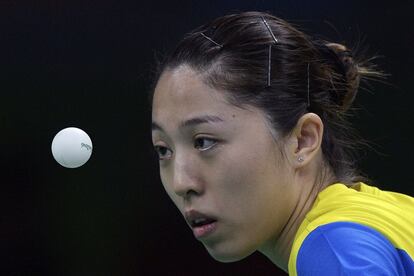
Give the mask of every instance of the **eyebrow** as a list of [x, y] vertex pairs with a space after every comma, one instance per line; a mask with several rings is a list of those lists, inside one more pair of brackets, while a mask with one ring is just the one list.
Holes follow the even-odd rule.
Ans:
[[[184, 121], [179, 124], [179, 128], [186, 128], [197, 125], [207, 123], [216, 123], [223, 122], [225, 121], [221, 118], [217, 116], [213, 115], [205, 115], [201, 116], [195, 117]], [[157, 123], [153, 121], [151, 125], [151, 129], [152, 131], [157, 130], [164, 131], [162, 127]]]

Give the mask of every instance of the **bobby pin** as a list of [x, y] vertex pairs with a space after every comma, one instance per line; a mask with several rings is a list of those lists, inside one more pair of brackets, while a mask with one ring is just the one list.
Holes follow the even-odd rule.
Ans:
[[307, 63], [307, 98], [308, 104], [307, 106], [309, 109], [310, 105], [310, 82], [309, 71], [310, 63]]
[[224, 47], [220, 44], [216, 42], [209, 37], [207, 36], [202, 32], [199, 33], [205, 38], [213, 43], [220, 48]]
[[263, 22], [267, 28], [273, 39], [275, 43], [279, 43], [278, 42], [277, 38], [276, 38], [267, 22], [262, 15], [261, 18]]
[[[267, 87], [270, 87], [271, 85], [271, 44], [269, 44], [268, 47], [268, 66], [267, 83]], [[273, 39], [276, 45], [277, 42], [278, 44], [278, 42], [277, 38], [276, 38], [267, 22], [262, 15], [261, 18], [264, 24], [268, 30]]]

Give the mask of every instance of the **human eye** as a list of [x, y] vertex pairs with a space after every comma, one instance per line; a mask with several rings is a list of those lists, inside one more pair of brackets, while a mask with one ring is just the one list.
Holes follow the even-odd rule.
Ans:
[[[172, 153], [172, 151], [166, 147], [157, 145], [153, 147], [159, 156], [159, 160], [164, 160], [171, 157]], [[168, 151], [170, 152], [168, 155]]]
[[209, 149], [213, 147], [217, 144], [217, 140], [215, 139], [204, 137], [199, 137], [194, 140], [194, 147], [200, 150], [200, 151], [204, 151]]

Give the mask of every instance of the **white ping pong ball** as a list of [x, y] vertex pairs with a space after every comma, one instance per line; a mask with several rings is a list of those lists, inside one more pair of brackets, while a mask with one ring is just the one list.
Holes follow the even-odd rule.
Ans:
[[51, 148], [54, 159], [61, 165], [67, 168], [77, 168], [85, 164], [89, 159], [92, 153], [92, 142], [90, 138], [87, 133], [80, 129], [75, 127], [69, 127], [64, 129], [63, 129], [56, 134], [52, 142]]

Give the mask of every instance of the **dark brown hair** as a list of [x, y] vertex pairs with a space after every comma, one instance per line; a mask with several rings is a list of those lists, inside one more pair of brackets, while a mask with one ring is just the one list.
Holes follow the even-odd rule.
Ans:
[[358, 180], [359, 174], [356, 169], [354, 155], [359, 139], [354, 135], [348, 119], [348, 112], [357, 92], [361, 78], [382, 75], [373, 69], [373, 65], [354, 58], [352, 52], [343, 45], [322, 40], [313, 39], [282, 19], [263, 12], [243, 12], [218, 18], [188, 33], [161, 65], [157, 73], [156, 82], [164, 70], [170, 70], [184, 64], [200, 73], [206, 85], [223, 91], [230, 103], [242, 107], [254, 106], [264, 111], [273, 127], [282, 137], [290, 132], [304, 113], [313, 112], [319, 115], [324, 124], [322, 147], [323, 155], [339, 181], [350, 183]]

